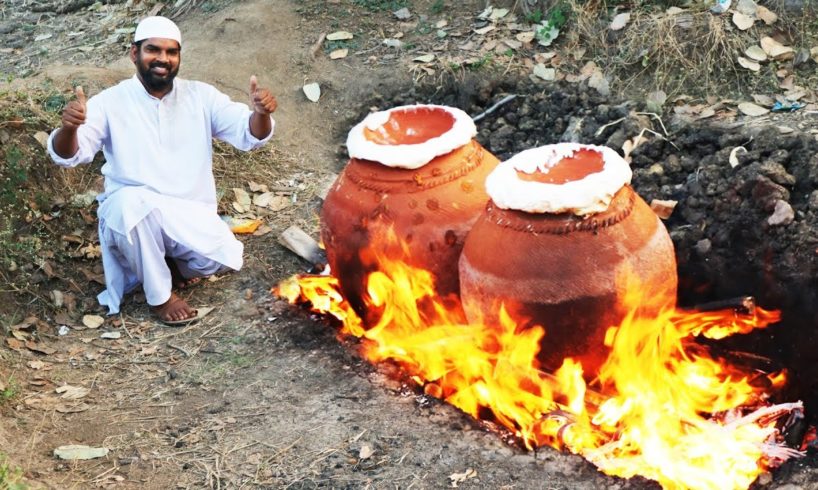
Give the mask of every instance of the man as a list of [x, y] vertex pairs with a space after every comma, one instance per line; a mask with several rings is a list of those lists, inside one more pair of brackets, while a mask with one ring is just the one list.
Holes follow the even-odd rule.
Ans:
[[156, 315], [164, 322], [181, 322], [195, 319], [197, 312], [172, 291], [172, 287], [227, 269], [238, 270], [242, 265], [243, 246], [217, 214], [216, 188], [212, 170], [212, 138], [223, 140], [242, 150], [250, 150], [265, 144], [272, 136], [274, 124], [271, 114], [277, 107], [276, 99], [267, 89], [258, 88], [255, 75], [250, 78], [251, 110], [247, 105], [235, 102], [208, 84], [176, 78], [181, 58], [181, 33], [173, 22], [163, 17], [148, 17], [138, 24], [129, 55], [136, 68], [135, 76], [87, 100], [81, 87], [76, 88], [77, 99], [68, 103], [62, 114], [62, 126], [53, 132], [48, 141], [48, 151], [55, 163], [68, 167], [91, 162], [101, 148], [106, 161], [101, 170], [105, 178], [104, 192], [98, 198], [99, 235], [107, 289], [97, 296], [101, 304], [109, 308], [109, 314], [118, 313], [123, 295], [141, 283], [147, 300]]

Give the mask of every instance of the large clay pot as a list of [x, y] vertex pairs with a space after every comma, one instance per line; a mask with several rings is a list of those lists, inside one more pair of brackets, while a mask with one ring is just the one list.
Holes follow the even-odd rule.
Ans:
[[[546, 147], [525, 152], [500, 165], [490, 177], [487, 186], [492, 199], [468, 236], [460, 260], [461, 297], [467, 317], [472, 321], [496, 321], [498, 304], [504, 302], [520, 316], [546, 328], [539, 358], [545, 368], [554, 371], [567, 356], [581, 361], [587, 377], [592, 378], [609, 353], [604, 343], [606, 328], [619, 324], [626, 313], [623, 301], [627, 287], [637, 281], [645, 298], [649, 298], [640, 314], [650, 315], [675, 302], [677, 279], [673, 246], [665, 227], [646, 203], [624, 182], [630, 180], [630, 168], [616, 153], [607, 148], [568, 144], [558, 151]], [[527, 209], [502, 209], [496, 200], [507, 207], [514, 206]], [[504, 172], [506, 179], [491, 179]], [[576, 198], [583, 191], [589, 196]]]
[[365, 321], [373, 315], [365, 306], [365, 278], [380, 267], [371, 251], [384, 252], [387, 245], [381, 236], [386, 226], [392, 227], [398, 240], [406, 243], [410, 265], [428, 270], [436, 277], [436, 294], [445, 296], [459, 293], [458, 260], [466, 235], [488, 201], [484, 186], [485, 178], [499, 161], [473, 139], [476, 129], [470, 117], [458, 109], [440, 106], [421, 105], [400, 107], [370, 115], [350, 132], [347, 144], [351, 159], [327, 195], [321, 213], [321, 234], [332, 273], [339, 281], [343, 294]]

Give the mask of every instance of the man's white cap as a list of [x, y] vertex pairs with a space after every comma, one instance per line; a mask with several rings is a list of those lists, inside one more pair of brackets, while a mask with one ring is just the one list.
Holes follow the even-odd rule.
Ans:
[[152, 16], [145, 18], [139, 22], [134, 34], [134, 42], [138, 42], [150, 38], [163, 38], [177, 41], [181, 47], [181, 34], [177, 25], [168, 18], [160, 16]]

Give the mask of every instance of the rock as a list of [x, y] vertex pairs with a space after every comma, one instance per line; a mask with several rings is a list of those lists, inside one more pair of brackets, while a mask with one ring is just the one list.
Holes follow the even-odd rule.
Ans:
[[106, 448], [94, 448], [83, 445], [65, 445], [54, 449], [54, 456], [64, 460], [81, 460], [94, 459], [104, 457], [108, 454], [109, 450]]
[[808, 203], [808, 208], [813, 211], [818, 211], [818, 190], [814, 191], [812, 191], [809, 196]]
[[774, 226], [787, 225], [793, 222], [795, 215], [793, 208], [789, 203], [783, 200], [779, 200], [775, 202], [775, 208], [773, 214], [769, 217], [767, 221], [769, 225]]
[[788, 201], [790, 197], [790, 193], [787, 189], [764, 176], [758, 175], [751, 183], [752, 187], [751, 191], [751, 195], [754, 201], [765, 211], [771, 212], [776, 206], [776, 201]]
[[769, 160], [763, 163], [759, 168], [759, 173], [769, 178], [775, 183], [786, 186], [793, 186], [796, 182], [796, 178], [787, 172], [786, 168], [780, 163]]
[[700, 240], [696, 243], [695, 248], [696, 252], [701, 255], [705, 255], [709, 253], [712, 248], [712, 244], [710, 240], [705, 238], [705, 239]]

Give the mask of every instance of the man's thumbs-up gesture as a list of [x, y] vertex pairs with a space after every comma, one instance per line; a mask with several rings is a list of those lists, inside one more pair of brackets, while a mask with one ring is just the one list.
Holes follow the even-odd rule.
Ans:
[[76, 99], [69, 102], [65, 107], [62, 114], [62, 124], [63, 128], [74, 132], [79, 126], [85, 123], [86, 117], [86, 97], [81, 86], [77, 86], [75, 90]]
[[255, 112], [266, 116], [272, 113], [276, 110], [277, 106], [276, 98], [272, 95], [268, 89], [264, 88], [259, 88], [256, 76], [254, 75], [250, 77], [250, 90], [251, 106]]

